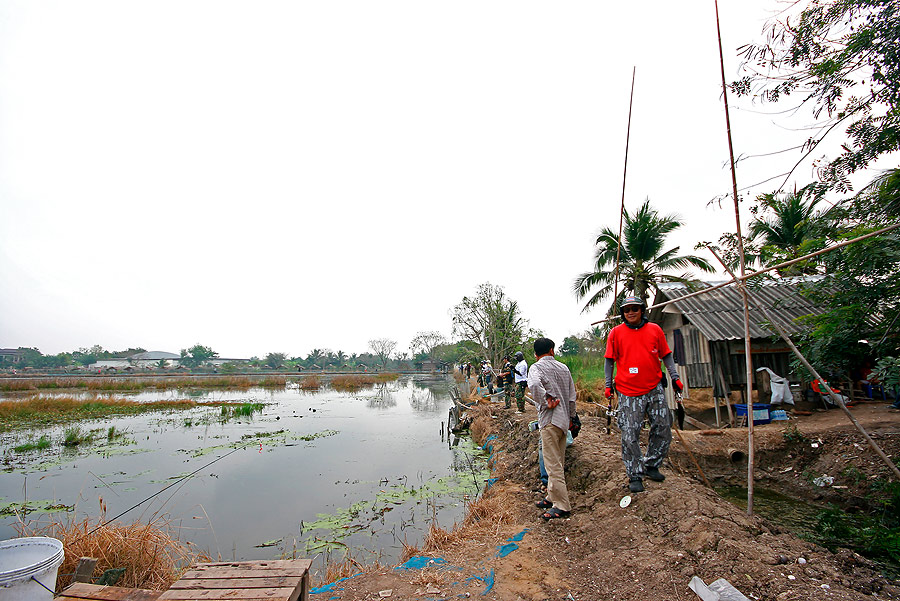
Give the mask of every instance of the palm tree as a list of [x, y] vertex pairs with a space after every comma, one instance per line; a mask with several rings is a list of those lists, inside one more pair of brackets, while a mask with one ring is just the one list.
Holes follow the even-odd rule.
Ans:
[[[761, 241], [760, 259], [765, 266], [794, 259], [821, 248], [825, 219], [814, 211], [819, 199], [812, 197], [806, 200], [803, 194], [795, 192], [787, 195], [764, 194], [757, 199], [764, 211], [762, 215], [757, 215], [749, 225], [749, 239]], [[814, 261], [795, 264], [779, 271], [780, 275], [812, 274], [818, 272]]]
[[[694, 255], [678, 256], [680, 247], [663, 250], [666, 236], [683, 225], [677, 215], [660, 216], [647, 199], [633, 215], [626, 210], [623, 216], [623, 241], [619, 255], [619, 279], [622, 284], [617, 298], [613, 300], [609, 314], [615, 314], [619, 303], [631, 292], [647, 301], [650, 289], [663, 282], [692, 282], [695, 278], [688, 272], [678, 275], [663, 273], [668, 270], [692, 267], [711, 273], [714, 268], [705, 260]], [[599, 288], [588, 300], [581, 312], [586, 311], [614, 292], [615, 284], [617, 252], [619, 239], [618, 234], [609, 228], [603, 228], [596, 241], [594, 271], [580, 274], [573, 283], [573, 291], [578, 301], [587, 296], [595, 288]]]

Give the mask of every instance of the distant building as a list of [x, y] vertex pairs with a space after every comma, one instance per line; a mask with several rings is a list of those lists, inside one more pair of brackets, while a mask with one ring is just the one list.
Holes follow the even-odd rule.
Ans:
[[168, 367], [174, 367], [178, 365], [180, 360], [180, 355], [172, 353], [159, 351], [141, 352], [140, 353], [123, 358], [103, 360], [99, 360], [91, 364], [86, 368], [92, 371], [132, 371], [135, 369], [153, 369], [158, 368], [160, 360], [166, 361]]
[[0, 360], [5, 360], [14, 363], [18, 363], [22, 360], [24, 355], [24, 351], [17, 349], [0, 349]]

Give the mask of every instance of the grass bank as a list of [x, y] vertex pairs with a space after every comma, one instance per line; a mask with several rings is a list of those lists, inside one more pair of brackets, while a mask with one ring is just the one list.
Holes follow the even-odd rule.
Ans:
[[605, 386], [604, 358], [600, 355], [578, 355], [576, 356], [557, 356], [559, 360], [568, 366], [576, 385], [577, 395], [577, 401], [603, 403]]
[[0, 401], [0, 432], [19, 428], [44, 426], [81, 420], [100, 418], [115, 415], [134, 415], [158, 411], [191, 409], [200, 406], [227, 407], [236, 406], [240, 408], [246, 403], [222, 402], [197, 402], [189, 400], [169, 400], [141, 403], [122, 398], [82, 399], [69, 396], [50, 397], [34, 396], [26, 399]]

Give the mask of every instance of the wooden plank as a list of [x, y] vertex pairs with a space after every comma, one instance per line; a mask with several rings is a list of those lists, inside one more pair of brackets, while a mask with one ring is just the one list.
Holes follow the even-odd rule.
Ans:
[[[170, 589], [162, 594], [157, 600], [162, 601], [170, 601], [174, 600], [185, 601], [202, 601], [224, 599], [234, 600], [263, 599], [274, 601], [288, 601], [296, 590], [290, 586], [283, 588], [267, 588], [245, 589], [237, 588], [202, 590], [190, 590]], [[236, 582], [235, 586], [240, 586], [240, 582]]]
[[56, 598], [57, 601], [80, 600], [103, 601], [156, 601], [163, 592], [159, 591], [110, 586], [104, 586], [85, 583], [74, 583], [62, 591], [61, 596]]
[[186, 580], [193, 579], [233, 579], [279, 577], [300, 577], [307, 571], [295, 569], [288, 570], [278, 569], [274, 570], [258, 569], [248, 569], [219, 568], [212, 570], [190, 570], [184, 574], [181, 578]]
[[300, 588], [297, 592], [299, 596], [289, 601], [308, 601], [308, 592], [310, 588], [310, 576], [308, 570], [303, 577], [303, 581]]
[[706, 424], [687, 415], [685, 415], [685, 422], [701, 430], [711, 429], [712, 427]]
[[307, 568], [311, 566], [313, 560], [307, 559], [295, 559], [291, 560], [266, 560], [244, 561], [222, 562], [214, 562], [193, 564], [195, 569], [202, 569], [220, 567], [253, 568], [259, 567], [280, 568], [290, 568], [300, 566]]
[[91, 583], [91, 579], [94, 568], [98, 562], [98, 558], [84, 557], [80, 557], [76, 567], [74, 579], [75, 582], [87, 583]]
[[172, 584], [171, 589], [208, 589], [231, 588], [265, 588], [296, 587], [302, 580], [303, 576], [284, 576], [280, 577], [250, 578], [241, 577], [240, 579], [230, 578], [215, 579], [211, 578], [183, 578]]
[[237, 578], [260, 577], [300, 576], [307, 572], [311, 565], [313, 560], [303, 559], [301, 560], [279, 560], [264, 562], [238, 562], [207, 564], [197, 564], [183, 575], [182, 579], [201, 578]]

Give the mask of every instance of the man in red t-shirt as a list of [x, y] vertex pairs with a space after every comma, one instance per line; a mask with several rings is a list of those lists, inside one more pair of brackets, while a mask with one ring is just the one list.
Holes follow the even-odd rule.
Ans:
[[[645, 475], [655, 481], [663, 481], [665, 476], [659, 472], [659, 467], [667, 455], [671, 440], [672, 417], [663, 391], [660, 361], [664, 362], [677, 393], [683, 389], [671, 352], [661, 328], [647, 319], [645, 302], [638, 296], [628, 296], [619, 307], [624, 323], [612, 329], [608, 338], [605, 356], [606, 398], [611, 399], [614, 388], [618, 395], [618, 425], [621, 431], [622, 453], [631, 493], [644, 491], [642, 479]], [[647, 454], [643, 455], [640, 446], [639, 436], [645, 412], [649, 415], [650, 429]], [[614, 366], [616, 370], [614, 385], [613, 380]]]

